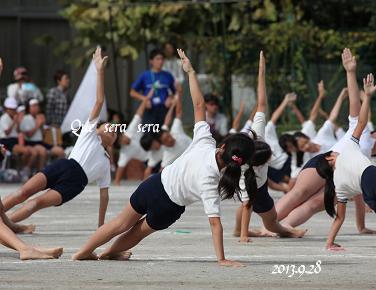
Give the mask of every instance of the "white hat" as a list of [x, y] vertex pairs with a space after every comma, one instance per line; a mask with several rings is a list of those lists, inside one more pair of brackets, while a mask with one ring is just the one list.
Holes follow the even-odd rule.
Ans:
[[9, 97], [5, 99], [4, 106], [7, 109], [15, 109], [13, 110], [17, 109], [18, 105], [18, 104], [15, 98], [13, 98]]
[[18, 113], [21, 112], [25, 111], [25, 106], [21, 105], [19, 107], [18, 105], [17, 111]]
[[37, 99], [30, 99], [29, 104], [29, 106], [35, 105], [40, 103], [39, 102]]

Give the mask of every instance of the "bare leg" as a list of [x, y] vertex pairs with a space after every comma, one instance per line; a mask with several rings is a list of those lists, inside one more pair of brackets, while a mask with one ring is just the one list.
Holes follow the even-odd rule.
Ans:
[[353, 198], [355, 203], [356, 215], [356, 222], [357, 228], [360, 234], [376, 234], [376, 231], [368, 228], [366, 227], [365, 223], [366, 205], [364, 201], [363, 196], [364, 195], [360, 194], [358, 195], [357, 195]]
[[142, 216], [133, 209], [130, 203], [128, 203], [119, 215], [114, 219], [98, 228], [96, 232], [92, 235], [86, 244], [75, 254], [72, 257], [73, 260], [84, 260], [92, 257], [95, 249], [111, 240], [114, 237], [131, 229], [139, 220]]
[[276, 210], [278, 215], [278, 220], [282, 220], [295, 208], [310, 198], [314, 194], [320, 190], [325, 184], [325, 180], [320, 177], [317, 172], [315, 168], [309, 168], [302, 170], [299, 174], [293, 189], [281, 197], [275, 205]]
[[57, 158], [55, 159], [59, 159], [64, 158], [65, 155], [64, 150], [62, 147], [58, 146], [53, 146], [51, 149], [51, 156]]
[[[235, 226], [233, 234], [234, 237], [240, 237], [241, 229], [242, 210], [242, 205], [241, 205], [237, 208], [236, 215]], [[261, 237], [265, 236], [261, 231], [257, 230], [248, 230], [248, 236], [251, 237]]]
[[27, 218], [37, 211], [44, 208], [60, 205], [62, 201], [62, 197], [61, 196], [57, 191], [53, 190], [48, 190], [47, 192], [29, 201], [19, 209], [12, 213], [9, 217], [12, 222], [18, 222]]
[[[19, 252], [21, 260], [36, 259], [52, 259], [56, 257], [48, 253], [43, 252], [37, 249], [27, 245], [17, 237], [13, 231], [11, 230], [0, 220], [0, 239], [1, 243], [12, 249], [13, 249]], [[54, 249], [55, 253], [59, 248]]]
[[299, 238], [303, 237], [307, 230], [302, 230], [290, 228], [284, 226], [279, 223], [277, 219], [277, 214], [274, 206], [272, 209], [267, 212], [263, 213], [259, 213], [259, 215], [262, 219], [264, 225], [266, 229], [272, 232], [277, 233], [282, 237]]
[[1, 200], [0, 201], [0, 218], [5, 225], [9, 228], [15, 233], [20, 233], [31, 234], [35, 229], [35, 225], [22, 225], [14, 223], [11, 221], [10, 221], [8, 217], [5, 213]]
[[47, 157], [47, 152], [46, 148], [41, 145], [40, 145], [33, 146], [37, 152], [38, 156], [37, 165], [37, 169], [40, 170], [45, 166]]
[[12, 208], [16, 205], [21, 203], [23, 202], [31, 196], [40, 191], [45, 189], [47, 185], [47, 181], [46, 176], [42, 173], [38, 173], [35, 175], [24, 184], [20, 189], [13, 193], [5, 197], [2, 201], [4, 206], [4, 210], [7, 211]]
[[292, 227], [296, 227], [304, 223], [309, 219], [315, 214], [321, 211], [325, 210], [324, 199], [324, 191], [320, 191], [314, 195], [310, 197], [311, 198], [293, 210], [283, 221], [283, 223], [287, 225]]
[[99, 256], [100, 259], [119, 259], [119, 258], [123, 260], [124, 258], [122, 254], [123, 252], [130, 249], [139, 243], [143, 239], [155, 231], [154, 229], [150, 228], [146, 221], [146, 217], [140, 220], [127, 232], [118, 237], [114, 243], [101, 254]]
[[118, 167], [116, 171], [116, 173], [114, 183], [116, 185], [120, 185], [122, 178], [124, 173], [125, 167]]

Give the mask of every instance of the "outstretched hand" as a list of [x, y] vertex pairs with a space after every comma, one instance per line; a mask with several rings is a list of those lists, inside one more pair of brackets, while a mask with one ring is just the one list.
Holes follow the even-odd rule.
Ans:
[[324, 81], [322, 80], [317, 84], [318, 86], [318, 93], [319, 97], [324, 97], [326, 92], [325, 89], [324, 85]]
[[107, 62], [108, 58], [108, 56], [106, 56], [102, 57], [101, 47], [99, 46], [97, 46], [95, 53], [93, 55], [93, 60], [95, 64], [97, 71], [102, 71], [104, 68]]
[[367, 96], [371, 96], [375, 93], [376, 89], [376, 86], [374, 84], [374, 77], [372, 73], [370, 74], [368, 74], [366, 78], [363, 78], [364, 90], [364, 91]]
[[288, 92], [285, 96], [285, 101], [287, 101], [289, 103], [295, 102], [297, 98], [297, 95], [293, 92], [289, 93]]
[[340, 97], [344, 100], [345, 99], [348, 97], [348, 91], [347, 87], [346, 87], [342, 89], [340, 93]]
[[355, 72], [356, 68], [356, 63], [355, 56], [353, 56], [350, 50], [351, 49], [346, 48], [343, 50], [342, 57], [342, 62], [344, 67], [347, 72]]
[[193, 72], [194, 70], [189, 59], [188, 58], [185, 54], [185, 52], [181, 49], [177, 49], [178, 54], [181, 60], [182, 67], [185, 72], [188, 73]]
[[261, 74], [265, 74], [265, 66], [266, 68], [265, 62], [265, 58], [263, 52], [264, 51], [260, 51], [259, 60], [259, 75]]

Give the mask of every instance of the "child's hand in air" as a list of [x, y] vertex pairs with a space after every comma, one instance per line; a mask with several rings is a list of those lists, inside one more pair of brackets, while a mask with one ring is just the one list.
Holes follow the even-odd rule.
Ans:
[[108, 59], [108, 57], [106, 56], [102, 57], [101, 48], [99, 45], [96, 49], [95, 53], [93, 55], [93, 60], [95, 64], [97, 71], [103, 71]]
[[344, 67], [347, 72], [355, 72], [356, 68], [356, 63], [355, 56], [353, 56], [350, 50], [351, 49], [346, 48], [343, 50], [342, 57], [342, 62]]
[[376, 89], [376, 86], [374, 84], [374, 77], [372, 73], [370, 74], [368, 74], [366, 78], [363, 78], [364, 90], [364, 91], [367, 96], [371, 96], [375, 93]]
[[181, 49], [177, 49], [177, 51], [181, 60], [182, 67], [185, 72], [188, 73], [193, 72], [194, 70], [190, 62], [190, 61], [185, 54], [185, 52]]

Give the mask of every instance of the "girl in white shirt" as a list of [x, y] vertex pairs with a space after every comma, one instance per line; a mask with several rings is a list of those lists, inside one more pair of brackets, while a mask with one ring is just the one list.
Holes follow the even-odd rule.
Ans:
[[[325, 181], [317, 172], [316, 170], [318, 155], [310, 160], [299, 174], [296, 183], [293, 188], [276, 203], [276, 208], [279, 220], [283, 220], [284, 223], [294, 227], [304, 223], [316, 213], [324, 210], [324, 196], [323, 192]], [[356, 80], [356, 63], [349, 49], [345, 48], [342, 54], [342, 59], [343, 65], [346, 71], [349, 97], [349, 129], [345, 135], [350, 137], [357, 123], [360, 107], [359, 91]], [[366, 228], [364, 220], [364, 203], [359, 196], [356, 200], [358, 214], [357, 217], [357, 223], [358, 231], [363, 234], [372, 233], [374, 232]], [[369, 141], [369, 133], [364, 132], [361, 138], [361, 146], [365, 152], [372, 145]], [[332, 110], [331, 117], [333, 112], [336, 116], [341, 100], [341, 95]], [[334, 145], [337, 152], [342, 152], [341, 145], [341, 141]]]
[[241, 191], [242, 211], [241, 221], [240, 242], [249, 242], [248, 231], [251, 212], [251, 209], [257, 213], [262, 218], [264, 226], [270, 231], [276, 233], [284, 237], [293, 237], [298, 238], [303, 236], [306, 231], [297, 229], [287, 228], [280, 224], [277, 220], [277, 215], [274, 206], [274, 202], [268, 193], [267, 180], [268, 162], [272, 155], [271, 147], [265, 142], [265, 130], [266, 122], [265, 118], [266, 102], [265, 69], [265, 61], [262, 50], [260, 54], [257, 95], [258, 96], [257, 111], [253, 119], [252, 130], [250, 134], [255, 140], [255, 153], [251, 165], [256, 175], [257, 190], [254, 195], [249, 196], [244, 190]]
[[97, 72], [97, 90], [96, 101], [87, 121], [84, 125], [71, 153], [68, 159], [61, 159], [52, 163], [35, 175], [29, 180], [18, 190], [14, 193], [4, 198], [3, 202], [5, 210], [8, 210], [30, 198], [30, 197], [43, 190], [48, 189], [47, 191], [35, 198], [27, 201], [23, 206], [9, 215], [11, 220], [15, 222], [23, 220], [31, 215], [35, 212], [41, 209], [53, 206], [59, 206], [71, 200], [83, 191], [87, 184], [96, 181], [100, 189], [100, 201], [98, 225], [103, 225], [108, 202], [108, 189], [111, 182], [109, 153], [104, 148], [113, 145], [117, 137], [115, 132], [106, 132], [106, 124], [102, 124], [97, 130], [98, 118], [104, 102], [104, 67], [108, 57], [102, 57], [100, 48], [99, 46], [93, 56], [93, 60], [96, 66]]
[[[220, 200], [232, 198], [240, 192], [239, 181], [241, 174], [241, 166], [251, 162], [254, 151], [254, 144], [252, 139], [245, 134], [236, 134], [229, 136], [220, 148], [216, 149], [216, 143], [210, 132], [209, 124], [205, 120], [205, 103], [194, 71], [189, 60], [182, 50], [177, 50], [181, 58], [184, 71], [188, 73], [189, 82], [195, 117], [194, 135], [192, 143], [182, 155], [160, 173], [152, 176], [142, 183], [132, 195], [124, 210], [113, 220], [99, 228], [84, 246], [73, 256], [73, 260], [98, 259], [93, 250], [109, 241], [114, 237], [120, 235], [111, 246], [106, 249], [98, 258], [103, 259], [123, 259], [129, 257], [129, 253], [123, 253], [138, 244], [141, 240], [155, 231], [165, 229], [178, 220], [188, 205], [196, 201], [202, 201], [211, 226], [213, 241], [218, 263], [223, 266], [240, 266], [240, 264], [226, 259], [224, 254], [223, 239], [223, 230], [220, 218]], [[256, 188], [255, 175], [251, 167], [246, 173], [245, 182], [247, 191], [250, 195]]]
[[[375, 180], [376, 172], [376, 166], [373, 166], [371, 161], [363, 154], [359, 145], [359, 140], [367, 124], [371, 98], [376, 91], [376, 86], [374, 86], [374, 77], [370, 73], [365, 80], [363, 78], [364, 88], [366, 95], [361, 107], [359, 119], [356, 127], [351, 137], [345, 136], [341, 141], [343, 150], [341, 152], [331, 151], [321, 156], [318, 161], [317, 170], [321, 177], [325, 179], [325, 189], [324, 198], [326, 211], [331, 217], [335, 217], [327, 241], [326, 248], [332, 250], [344, 250], [341, 246], [335, 243], [335, 238], [341, 227], [345, 219], [346, 205], [347, 201], [362, 193], [365, 201], [372, 210], [376, 212], [376, 184]], [[335, 203], [337, 203], [337, 212], [335, 209]]]

